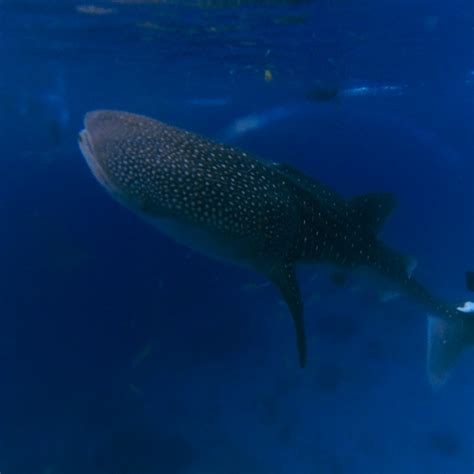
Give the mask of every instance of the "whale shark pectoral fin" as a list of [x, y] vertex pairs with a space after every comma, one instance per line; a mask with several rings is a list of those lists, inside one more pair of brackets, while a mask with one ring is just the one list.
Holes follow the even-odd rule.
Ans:
[[349, 205], [356, 215], [365, 226], [375, 233], [379, 232], [381, 228], [396, 206], [396, 201], [394, 195], [390, 193], [370, 193], [364, 195], [356, 196], [349, 201]]
[[304, 324], [304, 317], [303, 305], [299, 285], [296, 276], [294, 265], [290, 263], [286, 263], [274, 268], [268, 276], [279, 290], [289, 309], [292, 316], [295, 328], [300, 367], [305, 367], [307, 358], [307, 351]]
[[474, 315], [472, 320], [466, 319], [454, 319], [449, 320], [436, 316], [428, 315], [428, 322], [427, 370], [429, 380], [432, 386], [441, 386], [447, 379], [451, 370], [465, 349], [474, 343]]

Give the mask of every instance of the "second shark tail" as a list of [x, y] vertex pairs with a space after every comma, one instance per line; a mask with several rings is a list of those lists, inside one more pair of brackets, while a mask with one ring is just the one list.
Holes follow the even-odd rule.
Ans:
[[[461, 307], [457, 307], [457, 313], [448, 318], [432, 315], [428, 315], [428, 324], [427, 367], [428, 377], [432, 386], [438, 387], [444, 384], [454, 366], [463, 352], [469, 347], [474, 345], [474, 314], [469, 314], [474, 312], [474, 303], [468, 301]], [[472, 280], [473, 272], [466, 272], [466, 279], [468, 290], [474, 291], [473, 278]]]
[[447, 320], [437, 316], [428, 316], [428, 336], [427, 359], [427, 370], [429, 380], [432, 386], [438, 387], [444, 384], [454, 366], [463, 352], [470, 346], [474, 344], [474, 314], [472, 320], [460, 319], [455, 319]]

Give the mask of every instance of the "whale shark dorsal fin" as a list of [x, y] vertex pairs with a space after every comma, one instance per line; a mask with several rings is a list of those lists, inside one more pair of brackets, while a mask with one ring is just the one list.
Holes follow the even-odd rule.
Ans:
[[396, 199], [392, 193], [370, 193], [358, 196], [357, 196], [349, 201], [350, 206], [358, 219], [363, 222], [363, 225], [375, 233], [378, 233], [385, 222], [396, 206]]
[[321, 199], [338, 203], [342, 205], [346, 205], [344, 198], [335, 191], [312, 177], [307, 175], [293, 166], [286, 163], [272, 163], [273, 168], [285, 176], [306, 191], [313, 195], [316, 199], [321, 200]]
[[269, 278], [279, 290], [289, 309], [294, 323], [296, 333], [296, 337], [300, 366], [303, 367], [306, 365], [307, 353], [306, 341], [304, 328], [303, 305], [299, 285], [296, 276], [294, 265], [290, 263], [285, 263], [274, 267], [268, 275]]

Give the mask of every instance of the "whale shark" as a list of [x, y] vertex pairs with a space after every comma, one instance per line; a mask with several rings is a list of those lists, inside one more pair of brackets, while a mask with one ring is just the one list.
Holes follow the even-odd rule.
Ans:
[[176, 241], [214, 258], [251, 268], [263, 275], [276, 286], [287, 305], [293, 320], [300, 367], [307, 364], [307, 348], [304, 325], [303, 304], [295, 269], [300, 264], [330, 264], [344, 271], [368, 269], [391, 283], [396, 290], [411, 297], [424, 307], [428, 317], [427, 371], [430, 383], [435, 386], [443, 384], [464, 350], [474, 344], [474, 304], [468, 301], [459, 306], [448, 304], [435, 297], [412, 276], [417, 262], [388, 246], [379, 237], [379, 231], [397, 203], [391, 193], [377, 192], [346, 199], [329, 187], [288, 164], [266, 161], [236, 148], [218, 143], [186, 130], [143, 116], [121, 111], [97, 110], [85, 114], [84, 128], [79, 134], [79, 146], [95, 178], [117, 200]]

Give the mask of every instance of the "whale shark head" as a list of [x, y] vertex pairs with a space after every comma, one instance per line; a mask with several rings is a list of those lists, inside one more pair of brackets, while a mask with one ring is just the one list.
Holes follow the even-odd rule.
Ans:
[[157, 138], [159, 134], [154, 133], [157, 122], [141, 117], [125, 113], [105, 110], [90, 112], [85, 116], [84, 128], [79, 135], [79, 146], [92, 172], [98, 181], [118, 200], [123, 204], [137, 211], [143, 211], [154, 197], [155, 199], [159, 192], [159, 179], [153, 179], [159, 171], [159, 158]]
[[176, 214], [180, 209], [180, 195], [186, 176], [191, 180], [191, 171], [188, 167], [188, 163], [178, 151], [187, 145], [188, 132], [164, 124], [158, 121], [130, 113], [108, 110], [99, 110], [86, 114], [84, 121], [84, 128], [79, 135], [79, 146], [92, 172], [97, 179], [120, 203], [141, 214], [153, 215]]

